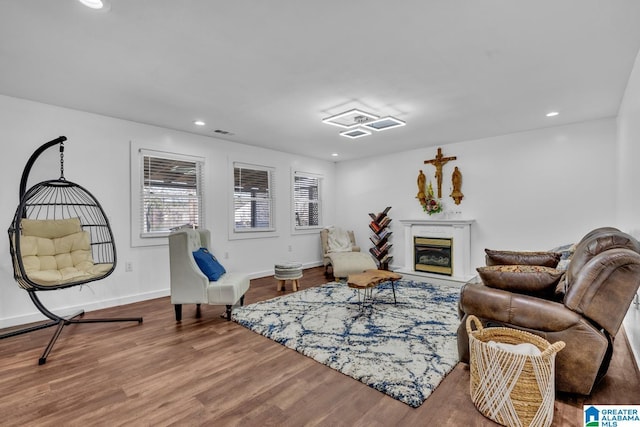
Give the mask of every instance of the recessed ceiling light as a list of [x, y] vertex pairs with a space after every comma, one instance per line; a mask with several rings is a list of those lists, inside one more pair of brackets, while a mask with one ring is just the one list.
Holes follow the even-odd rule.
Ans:
[[559, 112], [553, 111], [554, 112], [550, 112], [545, 115], [548, 117], [553, 117], [559, 115]]
[[340, 154], [336, 153], [332, 153], [331, 155], [332, 157], [336, 157]]
[[198, 126], [204, 126], [206, 123], [204, 121], [200, 120], [195, 120], [193, 123]]

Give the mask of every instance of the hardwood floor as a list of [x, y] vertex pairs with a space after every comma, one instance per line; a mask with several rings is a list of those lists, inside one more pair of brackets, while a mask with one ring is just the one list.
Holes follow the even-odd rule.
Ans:
[[[88, 324], [67, 326], [44, 366], [38, 366], [38, 359], [53, 332], [51, 328], [0, 341], [0, 422], [3, 426], [68, 425], [188, 426], [193, 425], [291, 426], [308, 425], [346, 426], [446, 425], [455, 426], [497, 426], [477, 412], [469, 397], [469, 371], [467, 365], [459, 363], [421, 407], [414, 409], [338, 372], [221, 317], [225, 307], [203, 306], [201, 319], [194, 318], [195, 306], [185, 306], [182, 323], [176, 323], [169, 297], [152, 300], [88, 313], [86, 317], [144, 316], [144, 324]], [[582, 426], [583, 404], [639, 404], [640, 376], [630, 353], [625, 335], [621, 332], [616, 339], [614, 356], [609, 372], [590, 397], [560, 395], [556, 398], [554, 426]], [[254, 280], [246, 298], [247, 304], [279, 295], [273, 276]], [[322, 267], [305, 270], [301, 289], [325, 283]]]

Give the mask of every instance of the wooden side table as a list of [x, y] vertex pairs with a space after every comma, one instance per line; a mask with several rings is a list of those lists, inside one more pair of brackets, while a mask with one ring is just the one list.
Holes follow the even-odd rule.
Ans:
[[361, 301], [360, 307], [361, 311], [364, 310], [365, 304], [368, 300], [371, 305], [373, 302], [373, 288], [386, 281], [390, 281], [391, 283], [394, 299], [394, 304], [397, 304], [395, 289], [395, 281], [399, 280], [403, 277], [400, 274], [385, 270], [381, 270], [371, 269], [372, 270], [367, 270], [362, 273], [352, 274], [349, 275], [347, 281], [348, 286], [352, 288], [357, 289], [359, 293], [362, 289], [364, 292], [364, 296]]

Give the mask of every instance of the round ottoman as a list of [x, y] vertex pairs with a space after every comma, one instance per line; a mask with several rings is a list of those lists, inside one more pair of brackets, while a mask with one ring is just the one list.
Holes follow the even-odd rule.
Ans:
[[302, 271], [302, 264], [297, 262], [289, 262], [283, 263], [276, 264], [274, 268], [275, 272], [274, 277], [278, 280], [277, 291], [285, 290], [285, 281], [290, 280], [292, 284], [292, 290], [297, 292], [299, 285], [299, 279], [303, 276]]

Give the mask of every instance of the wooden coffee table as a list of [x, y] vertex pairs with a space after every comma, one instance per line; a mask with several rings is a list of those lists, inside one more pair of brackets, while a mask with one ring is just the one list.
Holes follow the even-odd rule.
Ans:
[[347, 281], [348, 286], [358, 290], [360, 301], [360, 291], [364, 291], [364, 296], [360, 302], [360, 309], [363, 310], [367, 301], [371, 304], [373, 303], [373, 289], [383, 282], [387, 281], [391, 281], [392, 288], [394, 299], [394, 304], [397, 303], [395, 291], [395, 281], [400, 280], [402, 275], [390, 271], [384, 270], [370, 269], [372, 270], [367, 270], [362, 273], [352, 274], [349, 275]]

